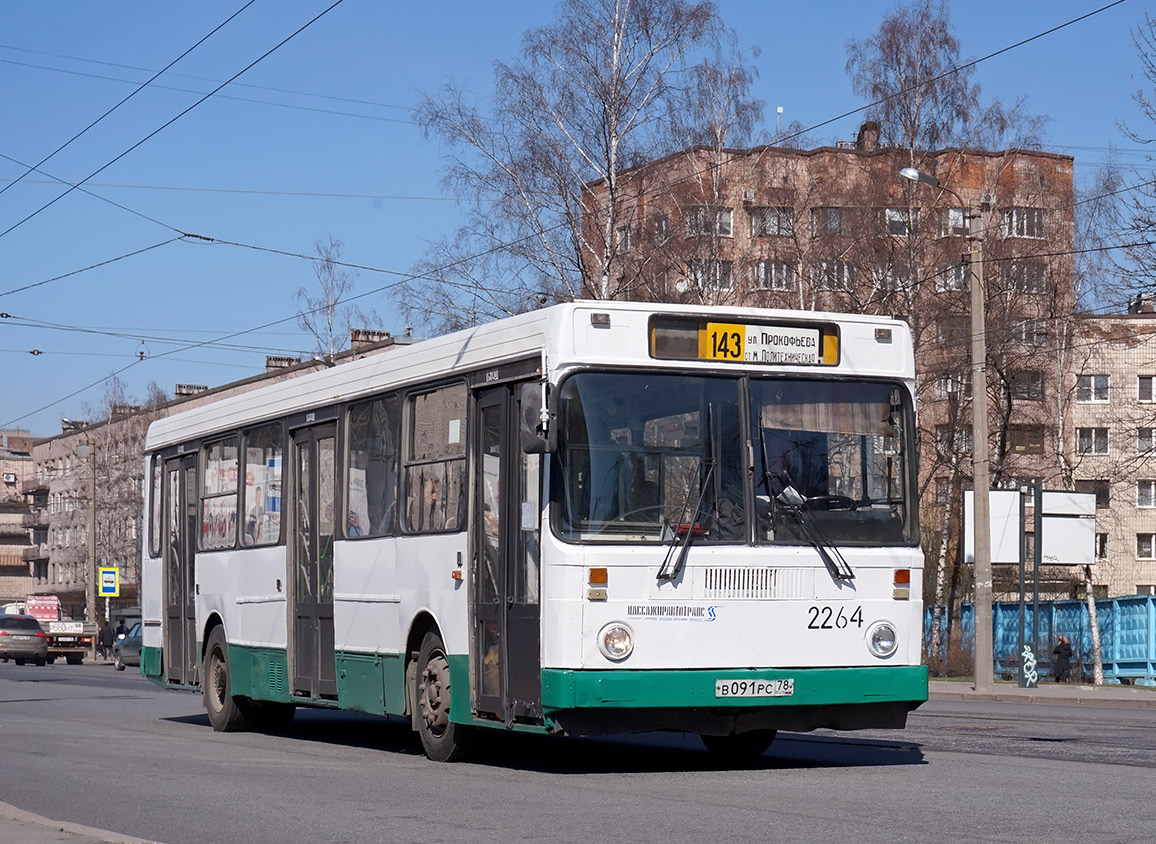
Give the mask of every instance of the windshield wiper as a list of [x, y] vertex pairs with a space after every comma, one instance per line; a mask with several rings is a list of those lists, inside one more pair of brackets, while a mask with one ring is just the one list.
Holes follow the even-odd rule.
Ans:
[[822, 534], [805, 507], [807, 499], [793, 486], [789, 475], [784, 472], [785, 482], [779, 481], [783, 489], [776, 495], [772, 487], [772, 480], [774, 476], [769, 469], [763, 432], [759, 430], [759, 436], [764, 478], [768, 496], [781, 504], [801, 528], [805, 537], [816, 550], [833, 578], [838, 581], [849, 581], [855, 578], [854, 572], [834, 544]]
[[[687, 494], [681, 511], [678, 526], [668, 524], [672, 529], [672, 536], [662, 564], [657, 574], [657, 579], [661, 581], [671, 581], [677, 578], [685, 565], [689, 547], [698, 526], [704, 500], [711, 485], [716, 463], [712, 426], [713, 407], [708, 407], [706, 436], [708, 452], [706, 456], [707, 472], [701, 480], [699, 494], [689, 522], [685, 521], [686, 507], [693, 492], [692, 482], [688, 482]], [[680, 545], [678, 532], [685, 527], [685, 536]]]

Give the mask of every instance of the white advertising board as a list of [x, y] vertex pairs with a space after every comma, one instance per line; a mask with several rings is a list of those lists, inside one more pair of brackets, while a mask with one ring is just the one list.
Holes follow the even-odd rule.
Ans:
[[[1020, 491], [992, 490], [989, 495], [991, 550], [991, 562], [996, 563], [1018, 564], [1020, 560], [1020, 536], [1022, 532], [1020, 521]], [[966, 563], [974, 563], [974, 492], [969, 490], [964, 492], [964, 558]]]

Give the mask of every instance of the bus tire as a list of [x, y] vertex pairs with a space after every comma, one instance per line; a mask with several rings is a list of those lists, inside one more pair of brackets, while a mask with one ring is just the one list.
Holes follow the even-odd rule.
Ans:
[[724, 761], [732, 763], [748, 763], [758, 758], [769, 749], [778, 731], [769, 729], [760, 729], [742, 733], [725, 735], [700, 735], [700, 739], [707, 750]]
[[417, 727], [424, 751], [431, 760], [441, 762], [460, 761], [468, 753], [471, 737], [470, 728], [450, 721], [450, 675], [448, 659], [442, 640], [436, 632], [431, 631], [425, 635], [418, 655], [414, 694]]
[[231, 694], [227, 649], [223, 628], [217, 625], [209, 636], [205, 653], [203, 671], [203, 695], [205, 708], [214, 731], [229, 732], [247, 730], [250, 724], [250, 713], [248, 705]]

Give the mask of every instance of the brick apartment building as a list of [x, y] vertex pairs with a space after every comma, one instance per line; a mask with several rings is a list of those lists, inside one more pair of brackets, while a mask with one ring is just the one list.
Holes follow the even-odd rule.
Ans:
[[854, 141], [815, 149], [693, 147], [625, 172], [611, 189], [603, 180], [587, 185], [584, 230], [589, 281], [587, 295], [661, 301], [877, 313], [905, 319], [912, 327], [920, 385], [921, 475], [924, 544], [929, 557], [955, 555], [940, 539], [958, 536], [959, 500], [971, 477], [969, 277], [961, 256], [969, 247], [962, 204], [949, 192], [901, 179], [898, 170], [913, 165], [970, 203], [982, 203], [992, 486], [1015, 487], [1022, 480], [1039, 480], [1049, 488], [1071, 488], [1068, 456], [1075, 450], [1075, 434], [1065, 426], [1070, 398], [1066, 389], [1075, 296], [1073, 273], [1073, 158], [1034, 150], [911, 150], [880, 147], [877, 126], [867, 122]]
[[0, 432], [0, 604], [18, 600], [24, 596], [32, 578], [31, 547], [31, 531], [32, 511], [23, 493], [23, 482], [32, 473], [33, 463], [31, 452], [34, 441], [27, 430], [5, 430]]

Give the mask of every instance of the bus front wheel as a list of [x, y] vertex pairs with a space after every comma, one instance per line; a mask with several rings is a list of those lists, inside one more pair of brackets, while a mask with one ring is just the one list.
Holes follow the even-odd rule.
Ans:
[[707, 750], [724, 761], [732, 763], [750, 762], [761, 756], [771, 745], [776, 735], [777, 730], [761, 729], [742, 733], [719, 736], [702, 734], [700, 739]]
[[464, 758], [469, 748], [470, 740], [470, 728], [450, 721], [450, 698], [451, 690], [449, 665], [443, 642], [437, 633], [431, 631], [425, 635], [418, 657], [414, 694], [416, 721], [424, 751], [431, 760], [442, 762], [456, 761]]
[[230, 693], [229, 671], [226, 642], [222, 627], [218, 626], [210, 634], [205, 653], [203, 673], [203, 686], [204, 702], [210, 722], [214, 730], [220, 732], [242, 731], [248, 728], [250, 719], [247, 707]]

